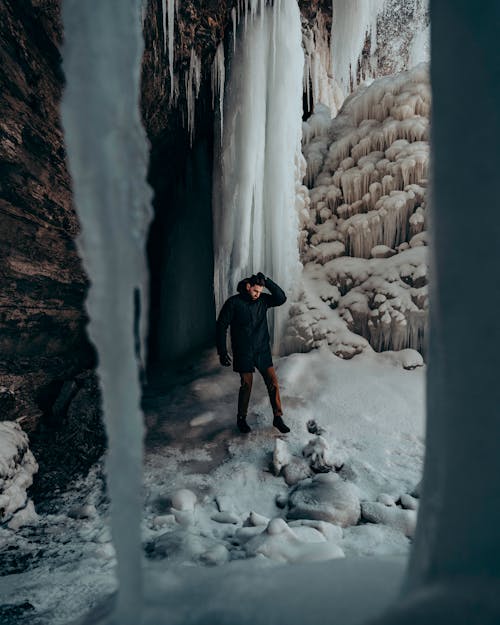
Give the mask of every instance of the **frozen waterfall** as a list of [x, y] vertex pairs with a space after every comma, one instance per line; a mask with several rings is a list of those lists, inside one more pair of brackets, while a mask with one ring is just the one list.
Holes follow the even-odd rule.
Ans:
[[62, 116], [76, 207], [82, 229], [76, 243], [91, 284], [86, 304], [90, 319], [88, 332], [98, 351], [98, 368], [108, 440], [107, 481], [112, 504], [111, 524], [118, 565], [119, 594], [114, 619], [121, 625], [136, 625], [140, 620], [142, 590], [140, 522], [142, 507], [142, 414], [139, 406], [140, 398], [138, 359], [144, 359], [144, 339], [148, 300], [144, 244], [152, 211], [150, 207], [151, 192], [146, 182], [148, 155], [147, 140], [141, 123], [139, 107], [141, 57], [142, 59], [141, 0], [112, 0], [96, 3], [65, 0], [63, 4], [65, 43], [63, 52], [65, 73], [67, 82], [62, 104]]
[[[254, 10], [247, 12], [238, 29], [234, 55], [230, 64], [229, 81], [224, 103], [224, 125], [219, 155], [216, 159], [214, 198], [215, 297], [218, 310], [229, 295], [234, 294], [239, 279], [262, 270], [289, 293], [300, 275], [298, 244], [298, 217], [295, 202], [295, 187], [299, 164], [302, 123], [302, 90], [304, 59], [299, 8], [296, 2], [288, 0], [269, 6], [253, 3]], [[274, 347], [278, 345], [281, 320], [286, 312], [277, 308], [274, 320]]]

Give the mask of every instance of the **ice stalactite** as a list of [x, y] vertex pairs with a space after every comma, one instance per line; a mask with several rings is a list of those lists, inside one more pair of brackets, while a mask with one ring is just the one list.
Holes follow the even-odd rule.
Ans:
[[175, 40], [174, 36], [175, 18], [175, 12], [178, 7], [178, 0], [167, 0], [168, 10], [168, 44], [169, 66], [169, 72], [171, 85], [170, 96], [171, 100], [174, 99], [175, 92], [174, 69], [174, 46]]
[[309, 109], [315, 111], [318, 104], [326, 106], [330, 111], [331, 116], [335, 116], [342, 103], [343, 95], [335, 81], [331, 77], [331, 56], [329, 40], [329, 36], [322, 13], [318, 13], [317, 22], [310, 28], [305, 27], [303, 31], [303, 45], [305, 53], [304, 86]]
[[212, 106], [214, 109], [217, 101], [219, 105], [220, 127], [221, 139], [223, 132], [223, 114], [225, 85], [225, 63], [224, 44], [222, 41], [218, 47], [215, 55], [212, 67]]
[[196, 100], [198, 97], [201, 85], [201, 61], [192, 47], [191, 52], [189, 70], [185, 77], [185, 83], [187, 106], [187, 124], [190, 137], [191, 145], [193, 141], [195, 129], [195, 108]]
[[[247, 275], [263, 270], [288, 292], [296, 283], [300, 269], [298, 246], [298, 217], [295, 194], [298, 159], [302, 158], [300, 152], [302, 116], [302, 87], [304, 60], [299, 8], [295, 0], [268, 6], [262, 2], [252, 2], [247, 26], [240, 25], [224, 106], [224, 127], [220, 157], [215, 160], [219, 163], [215, 173], [214, 211], [215, 288], [216, 303], [218, 310], [228, 295], [235, 293], [238, 281]], [[280, 319], [276, 314], [274, 321], [274, 346], [278, 340]]]
[[66, 83], [62, 104], [62, 117], [76, 208], [81, 226], [77, 244], [90, 285], [86, 306], [90, 317], [88, 332], [98, 351], [98, 371], [108, 441], [107, 480], [111, 503], [111, 528], [116, 551], [119, 589], [114, 619], [122, 625], [140, 623], [142, 591], [140, 519], [142, 511], [142, 451], [143, 419], [140, 408], [139, 359], [143, 364], [148, 301], [147, 270], [144, 250], [148, 227], [152, 216], [151, 191], [147, 183], [148, 147], [139, 109], [141, 64], [143, 48], [140, 0], [111, 0], [100, 4], [66, 0], [62, 3], [65, 37], [63, 60]]
[[[307, 308], [294, 314], [290, 330], [290, 343], [310, 348], [327, 342], [335, 352], [347, 358], [360, 350], [359, 338], [349, 337], [347, 330], [362, 336], [378, 351], [411, 347], [424, 353], [427, 318], [426, 237], [426, 189], [429, 164], [428, 119], [430, 108], [430, 90], [427, 64], [422, 64], [409, 71], [376, 80], [369, 86], [361, 86], [347, 99], [337, 117], [331, 121], [321, 107], [304, 125], [304, 153], [307, 163], [307, 183], [310, 187], [308, 200], [302, 201], [301, 222], [301, 259], [305, 263], [304, 278], [310, 293], [301, 300]], [[318, 306], [315, 294], [325, 305], [323, 318], [313, 318], [306, 305]], [[304, 333], [308, 326], [313, 331]]]
[[365, 46], [368, 37], [370, 41], [370, 55], [376, 49], [377, 21], [377, 16], [384, 6], [385, 0], [333, 0], [332, 4], [333, 10], [331, 44], [332, 66], [334, 79], [346, 97], [351, 91], [351, 85], [356, 86], [358, 82], [357, 77], [358, 60]]

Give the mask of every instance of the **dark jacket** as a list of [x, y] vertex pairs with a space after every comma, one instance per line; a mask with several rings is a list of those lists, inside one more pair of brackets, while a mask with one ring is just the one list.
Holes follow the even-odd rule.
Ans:
[[227, 299], [220, 312], [216, 324], [216, 339], [217, 351], [219, 355], [227, 353], [226, 336], [228, 326], [230, 326], [231, 343], [233, 356], [233, 370], [239, 372], [253, 372], [255, 368], [264, 369], [273, 366], [270, 344], [270, 339], [267, 321], [267, 312], [268, 308], [282, 305], [286, 300], [286, 296], [283, 290], [270, 279], [266, 277], [265, 285], [271, 294], [263, 293], [256, 300], [252, 300], [246, 289], [246, 280], [240, 281], [237, 288], [238, 294]]

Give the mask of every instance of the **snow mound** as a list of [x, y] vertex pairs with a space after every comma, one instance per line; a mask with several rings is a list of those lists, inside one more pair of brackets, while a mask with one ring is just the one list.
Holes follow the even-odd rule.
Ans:
[[289, 510], [287, 515], [289, 519], [313, 519], [327, 521], [343, 527], [356, 524], [360, 517], [360, 503], [356, 487], [352, 484], [343, 480], [335, 473], [321, 473], [312, 478], [300, 482], [291, 493], [289, 497]]
[[38, 465], [29, 447], [28, 436], [16, 422], [0, 422], [0, 523], [7, 524], [13, 529], [17, 529], [22, 525], [36, 521], [37, 516], [33, 504], [29, 499], [26, 492], [33, 482], [33, 476], [38, 470]]
[[301, 562], [327, 560], [345, 557], [342, 550], [336, 543], [328, 542], [323, 534], [315, 528], [306, 526], [297, 526], [292, 530], [282, 518], [276, 518], [271, 520], [264, 531], [247, 542], [245, 546], [247, 555], [252, 556], [261, 555], [278, 562]]

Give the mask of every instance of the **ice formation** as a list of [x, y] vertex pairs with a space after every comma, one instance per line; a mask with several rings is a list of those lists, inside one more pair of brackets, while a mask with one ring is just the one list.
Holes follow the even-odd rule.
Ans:
[[223, 117], [224, 95], [225, 91], [225, 65], [224, 44], [222, 41], [217, 48], [212, 67], [212, 106], [214, 109], [217, 101], [219, 106], [220, 126], [221, 140], [222, 140], [224, 120]]
[[[299, 8], [296, 2], [274, 3], [274, 7], [252, 1], [239, 28], [235, 54], [231, 64], [230, 86], [224, 101], [224, 127], [220, 154], [216, 160], [214, 195], [214, 248], [215, 252], [214, 281], [216, 304], [218, 310], [228, 296], [235, 292], [237, 283], [242, 277], [261, 271], [268, 275], [288, 292], [296, 283], [300, 269], [297, 241], [298, 221], [295, 205], [295, 189], [301, 137], [303, 50]], [[286, 312], [280, 309], [274, 312], [274, 345], [278, 343], [279, 327]]]
[[309, 349], [326, 342], [338, 355], [349, 357], [366, 349], [367, 345], [350, 336], [352, 332], [365, 338], [376, 351], [413, 349], [423, 353], [425, 348], [427, 316], [426, 189], [429, 163], [428, 122], [430, 107], [430, 92], [427, 64], [421, 64], [409, 71], [374, 81], [371, 85], [358, 88], [346, 101], [335, 119], [329, 122], [327, 109], [320, 107], [304, 124], [304, 154], [307, 162], [306, 179], [309, 190], [301, 211], [300, 251], [303, 264], [304, 293], [290, 310], [291, 321], [287, 331], [288, 349]]
[[0, 525], [6, 525], [15, 529], [26, 522], [32, 521], [36, 516], [31, 500], [27, 497], [27, 490], [33, 482], [33, 476], [38, 470], [38, 465], [29, 447], [27, 435], [16, 422], [0, 422]]
[[108, 440], [107, 481], [112, 504], [111, 525], [116, 552], [119, 589], [115, 618], [124, 625], [140, 622], [142, 581], [140, 523], [142, 508], [142, 449], [143, 419], [140, 407], [139, 363], [144, 364], [145, 328], [148, 304], [147, 271], [144, 250], [148, 227], [152, 216], [151, 191], [147, 184], [148, 146], [139, 111], [141, 62], [143, 47], [140, 0], [115, 0], [91, 5], [77, 0], [64, 0], [63, 17], [65, 36], [63, 60], [66, 85], [62, 103], [62, 118], [76, 207], [82, 230], [76, 241], [83, 265], [91, 283], [86, 304], [90, 319], [88, 333], [98, 352], [98, 370]]
[[195, 104], [199, 94], [201, 85], [201, 61], [192, 47], [190, 57], [189, 70], [185, 76], [185, 85], [187, 104], [187, 125], [191, 144], [192, 146], [195, 130]]
[[308, 104], [310, 110], [316, 110], [318, 103], [328, 107], [331, 116], [335, 115], [341, 106], [344, 96], [336, 81], [332, 80], [332, 59], [329, 40], [330, 36], [325, 25], [323, 13], [319, 12], [318, 17], [313, 26], [303, 25], [303, 45], [305, 54], [304, 81], [303, 91], [306, 95]]

